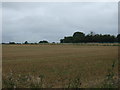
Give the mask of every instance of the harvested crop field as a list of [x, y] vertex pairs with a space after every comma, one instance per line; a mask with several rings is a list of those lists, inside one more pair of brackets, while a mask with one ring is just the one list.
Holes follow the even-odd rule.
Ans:
[[114, 67], [115, 79], [117, 76], [117, 71], [118, 50], [118, 46], [104, 46], [76, 45], [71, 44], [69, 45], [65, 44], [65, 45], [60, 44], [56, 45], [57, 44], [53, 45], [3, 45], [2, 48], [2, 57], [2, 67], [3, 75], [2, 73], [3, 81], [3, 87], [9, 87], [30, 88], [41, 88], [48, 87], [52, 88], [71, 87], [79, 87], [86, 88], [95, 87], [99, 87], [105, 79], [109, 69], [111, 69], [111, 66], [114, 61], [116, 61], [115, 68]]

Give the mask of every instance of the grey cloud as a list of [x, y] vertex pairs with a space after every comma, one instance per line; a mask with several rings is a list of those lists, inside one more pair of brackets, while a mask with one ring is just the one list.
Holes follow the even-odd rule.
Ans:
[[117, 28], [117, 19], [118, 21], [117, 14], [118, 16], [117, 7], [117, 3], [110, 2], [106, 3], [105, 2], [93, 3], [81, 3], [83, 2], [74, 3], [68, 2], [64, 3], [46, 2], [48, 3], [39, 2], [41, 3], [36, 3], [30, 2], [32, 3], [27, 3], [23, 2], [21, 3], [17, 2], [19, 3], [3, 3], [3, 8], [2, 6], [3, 12], [3, 41], [6, 42], [12, 41], [21, 42], [27, 40], [31, 42], [36, 42], [40, 40], [44, 40], [45, 39], [51, 41], [49, 42], [56, 41], [54, 42], [59, 42], [59, 40], [65, 36], [69, 36], [73, 34], [76, 31], [82, 31], [87, 34], [88, 33], [91, 31], [93, 31], [97, 33], [99, 33], [106, 34], [104, 33], [112, 34], [116, 35], [118, 33]]

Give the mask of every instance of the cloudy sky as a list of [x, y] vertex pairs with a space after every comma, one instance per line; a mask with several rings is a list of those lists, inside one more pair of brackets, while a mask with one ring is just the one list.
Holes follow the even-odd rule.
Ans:
[[117, 19], [118, 13], [117, 8], [118, 10], [117, 2], [73, 2], [25, 2], [4, 2], [2, 5], [2, 11], [3, 9], [2, 18], [3, 19], [2, 26], [3, 26], [2, 31], [3, 29], [2, 38], [3, 42], [15, 41], [16, 42], [23, 42], [27, 40], [27, 41], [32, 42], [38, 42], [41, 40], [47, 40], [50, 42], [59, 42], [60, 39], [64, 38], [64, 36], [69, 36], [73, 35], [74, 32], [79, 31], [83, 32], [86, 34], [87, 34], [91, 31], [95, 31], [94, 32], [100, 34], [110, 34], [117, 35], [118, 32], [117, 27], [118, 17]]

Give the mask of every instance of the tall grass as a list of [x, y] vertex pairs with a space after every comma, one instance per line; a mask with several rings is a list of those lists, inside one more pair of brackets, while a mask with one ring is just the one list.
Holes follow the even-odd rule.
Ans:
[[[25, 87], [26, 88], [53, 88], [57, 86], [55, 86], [56, 84], [54, 80], [54, 83], [52, 84], [47, 82], [47, 80], [46, 80], [44, 75], [42, 74], [41, 74], [38, 76], [34, 76], [29, 74], [27, 75], [18, 74], [16, 77], [15, 75], [11, 70], [10, 74], [9, 74], [5, 77], [4, 75], [3, 82], [3, 88], [21, 88]], [[100, 88], [118, 88], [118, 78], [116, 77], [117, 75], [114, 71], [114, 70], [116, 66], [116, 61], [113, 61], [113, 62], [110, 69], [108, 69], [108, 72], [106, 76], [105, 77], [104, 81], [102, 82], [102, 86], [101, 84], [97, 86], [99, 87], [100, 85]], [[79, 74], [74, 77], [72, 78], [67, 78], [63, 80], [62, 77], [63, 76], [58, 76], [60, 77], [56, 79], [56, 80], [62, 82], [60, 83], [64, 83], [66, 84], [61, 86], [61, 87], [66, 88], [81, 88], [82, 83], [81, 80], [81, 75]], [[60, 78], [61, 80], [58, 79]], [[66, 83], [64, 82], [67, 81]]]
[[[51, 83], [47, 83], [47, 81], [44, 76], [45, 75], [39, 75], [38, 77], [36, 76], [37, 77], [30, 75], [23, 75], [21, 74], [17, 75], [17, 79], [12, 72], [10, 74], [3, 78], [3, 83], [2, 81], [3, 85], [3, 88], [53, 88], [57, 86], [55, 86], [56, 84], [54, 80], [54, 85], [51, 85]], [[65, 85], [64, 85], [61, 87], [68, 88], [80, 88], [81, 86], [81, 81], [78, 75], [77, 77], [75, 77], [72, 79], [68, 78], [70, 79], [67, 80], [67, 77], [65, 81], [68, 81]], [[59, 79], [58, 81], [60, 81]], [[63, 81], [62, 83], [64, 83]]]
[[113, 61], [113, 62], [110, 69], [108, 69], [108, 73], [105, 78], [101, 87], [102, 88], [118, 88], [118, 78], [115, 76], [117, 76], [115, 72], [114, 73], [114, 69], [116, 65], [116, 61]]
[[[113, 62], [112, 66], [111, 64], [113, 60], [117, 59], [117, 47], [95, 46], [94, 47], [88, 46], [82, 47], [76, 44], [76, 45], [71, 44], [71, 45], [65, 44], [67, 45], [57, 45], [51, 46], [53, 45], [46, 45], [26, 46], [22, 45], [18, 46], [6, 46], [8, 45], [3, 46], [3, 74], [2, 79], [3, 83], [3, 88], [59, 88], [63, 87], [68, 88], [76, 88], [93, 87], [97, 87], [98, 83], [100, 88], [105, 87], [107, 88], [117, 86], [115, 78], [116, 76], [115, 71], [116, 73], [116, 62]], [[111, 67], [107, 73], [107, 68], [110, 67], [109, 64]], [[81, 75], [77, 74], [81, 72]], [[11, 69], [12, 71], [8, 70]], [[23, 68], [26, 67], [28, 68]], [[102, 81], [102, 86], [101, 84]]]

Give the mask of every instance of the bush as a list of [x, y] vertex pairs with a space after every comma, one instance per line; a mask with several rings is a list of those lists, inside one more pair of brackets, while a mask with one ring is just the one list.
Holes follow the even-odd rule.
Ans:
[[15, 44], [15, 42], [9, 42], [9, 44]]
[[40, 41], [39, 43], [48, 43], [48, 41], [42, 40], [44, 41]]

